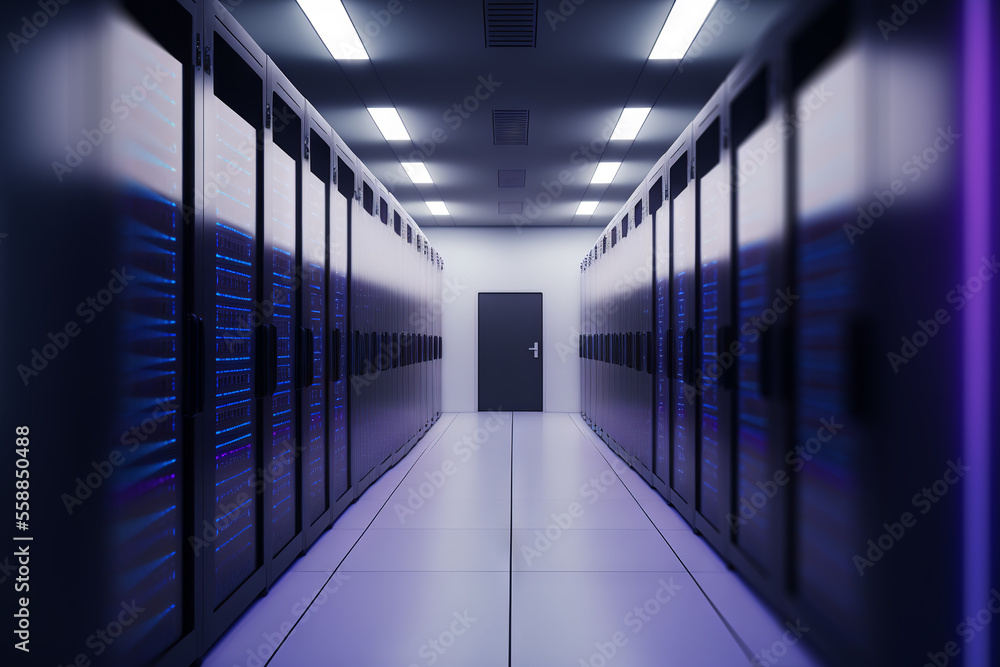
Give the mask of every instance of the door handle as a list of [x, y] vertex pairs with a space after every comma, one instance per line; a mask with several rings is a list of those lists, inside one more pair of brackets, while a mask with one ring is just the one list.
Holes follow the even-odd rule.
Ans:
[[532, 347], [527, 348], [528, 350], [533, 352], [534, 354], [534, 358], [538, 358], [539, 356], [539, 343], [536, 341]]

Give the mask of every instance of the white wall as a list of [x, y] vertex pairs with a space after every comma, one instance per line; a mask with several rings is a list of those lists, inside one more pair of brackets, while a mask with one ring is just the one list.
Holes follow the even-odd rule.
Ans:
[[478, 292], [541, 292], [543, 296], [543, 409], [548, 412], [580, 412], [580, 364], [577, 350], [580, 319], [580, 262], [602, 231], [597, 228], [441, 228], [422, 229], [433, 246], [441, 253], [445, 263], [445, 288], [442, 295], [444, 352], [443, 367], [443, 410], [451, 412], [475, 412], [477, 407]]

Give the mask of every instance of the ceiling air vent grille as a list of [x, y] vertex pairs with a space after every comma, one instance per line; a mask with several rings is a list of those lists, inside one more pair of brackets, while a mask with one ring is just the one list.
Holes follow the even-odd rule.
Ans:
[[519, 215], [523, 213], [523, 202], [498, 202], [498, 213], [502, 215]]
[[486, 47], [534, 47], [536, 43], [537, 1], [494, 1], [484, 0], [484, 5], [486, 40]]
[[528, 145], [528, 110], [493, 110], [493, 123], [494, 145]]
[[501, 188], [523, 188], [525, 185], [525, 170], [508, 170], [500, 169], [498, 172], [498, 186]]

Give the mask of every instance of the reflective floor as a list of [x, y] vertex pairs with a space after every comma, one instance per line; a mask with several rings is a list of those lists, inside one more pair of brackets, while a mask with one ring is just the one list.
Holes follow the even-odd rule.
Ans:
[[466, 667], [626, 667], [774, 665], [800, 667], [821, 665], [798, 638], [809, 630], [795, 619], [781, 619], [764, 606], [666, 502], [589, 431], [578, 415], [550, 413], [446, 414], [403, 461], [372, 486], [263, 598], [257, 601], [206, 656], [204, 667], [299, 667], [306, 665], [369, 667], [459, 666]]

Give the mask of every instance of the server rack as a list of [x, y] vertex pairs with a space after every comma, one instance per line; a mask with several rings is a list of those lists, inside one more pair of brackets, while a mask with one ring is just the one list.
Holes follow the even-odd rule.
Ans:
[[205, 225], [202, 250], [204, 294], [197, 310], [204, 319], [206, 348], [205, 371], [206, 446], [205, 521], [212, 526], [210, 542], [201, 555], [205, 573], [204, 615], [204, 646], [210, 646], [266, 586], [263, 488], [259, 484], [263, 467], [262, 403], [273, 396], [277, 354], [276, 327], [261, 318], [262, 291], [261, 254], [264, 249], [264, 148], [266, 56], [218, 1], [206, 8], [204, 32], [205, 140]]
[[117, 440], [128, 447], [124, 462], [112, 485], [114, 514], [109, 549], [110, 570], [123, 573], [112, 583], [101, 616], [119, 608], [118, 600], [134, 599], [150, 613], [143, 623], [124, 635], [110, 653], [113, 660], [182, 665], [196, 654], [196, 613], [191, 592], [200, 581], [191, 554], [183, 542], [199, 505], [188, 485], [201, 476], [191, 469], [197, 448], [190, 408], [193, 396], [190, 354], [185, 350], [186, 314], [191, 304], [189, 288], [193, 264], [193, 189], [197, 147], [193, 135], [200, 105], [192, 48], [199, 8], [190, 2], [159, 2], [152, 6], [129, 5], [129, 11], [110, 20], [108, 60], [103, 63], [110, 73], [108, 94], [118, 97], [152, 69], [162, 73], [149, 97], [111, 139], [108, 148], [114, 192], [114, 235], [125, 266], [136, 274], [132, 289], [123, 292], [112, 334], [116, 351], [105, 367], [117, 368], [119, 376], [107, 387], [121, 435]]
[[695, 500], [695, 528], [723, 555], [727, 554], [731, 529], [727, 519], [730, 505], [732, 436], [731, 427], [734, 384], [736, 331], [732, 319], [731, 196], [728, 111], [726, 90], [723, 86], [708, 102], [693, 123], [694, 136], [696, 213], [698, 236], [698, 290], [696, 340], [700, 345], [695, 351], [697, 360], [694, 381], [687, 390], [699, 400], [699, 434], [696, 451], [698, 488]]
[[[605, 406], [602, 424], [607, 442], [621, 455], [619, 419], [620, 381], [619, 356], [619, 336], [621, 312], [620, 303], [614, 302], [611, 290], [606, 289], [608, 302], [620, 307], [609, 308], [606, 328], [609, 341], [609, 364], [606, 369], [607, 380], [604, 399]], [[617, 214], [607, 228], [607, 249], [600, 269], [605, 275], [608, 284], [614, 284], [619, 269], [619, 232]]]
[[365, 175], [364, 166], [358, 163], [357, 183], [351, 218], [351, 323], [356, 347], [352, 351], [354, 369], [351, 385], [352, 441], [354, 477], [359, 490], [366, 488], [377, 476], [381, 450], [383, 424], [377, 423], [376, 384], [378, 380], [377, 355], [378, 334], [375, 329], [378, 319], [378, 310], [371, 256], [376, 246], [374, 219], [374, 179]]
[[[386, 194], [407, 237], [391, 232], [397, 269], [387, 294], [351, 293], [351, 218], [358, 218], [355, 179], [364, 167], [217, 1], [208, 7], [192, 0], [126, 0], [64, 9], [73, 16], [54, 51], [25, 57], [12, 85], [24, 126], [55, 90], [39, 81], [88, 83], [57, 91], [67, 104], [58, 128], [39, 123], [52, 136], [75, 136], [100, 125], [106, 100], [134, 96], [129, 114], [87, 158], [53, 179], [46, 147], [14, 144], [8, 183], [19, 195], [6, 210], [25, 225], [17, 231], [20, 252], [0, 267], [7, 283], [23, 286], [0, 304], [9, 321], [24, 321], [5, 336], [4, 354], [25, 352], [24, 391], [11, 392], [10, 413], [25, 423], [32, 444], [75, 443], [32, 471], [32, 489], [41, 499], [30, 515], [60, 547], [33, 554], [33, 565], [51, 574], [32, 586], [33, 658], [55, 664], [88, 652], [95, 621], [116, 618], [132, 599], [142, 615], [99, 654], [103, 664], [174, 666], [193, 664], [280, 574], [361, 492], [350, 475], [351, 452], [403, 455], [440, 413], [440, 367], [430, 374], [429, 359], [441, 357], [440, 318], [432, 313], [421, 337], [402, 320], [440, 291], [443, 262], [402, 209]], [[348, 382], [349, 309], [352, 299], [394, 309], [379, 331], [408, 333], [410, 383], [387, 386], [376, 418], [402, 406], [393, 439], [349, 441]], [[37, 304], [71, 318], [47, 338], [24, 313], [38, 314]], [[66, 589], [80, 593], [71, 615], [62, 613]], [[373, 272], [381, 259], [370, 253], [363, 265]]]
[[672, 501], [669, 488], [671, 452], [670, 443], [671, 413], [671, 390], [667, 371], [671, 352], [672, 336], [669, 329], [671, 282], [671, 259], [672, 237], [668, 190], [667, 156], [664, 156], [648, 175], [646, 181], [652, 208], [655, 203], [659, 204], [652, 212], [653, 231], [654, 287], [655, 319], [654, 324], [655, 350], [654, 407], [654, 444], [653, 485], [668, 501]]
[[313, 544], [332, 521], [329, 453], [327, 443], [336, 440], [327, 436], [333, 413], [328, 404], [330, 385], [339, 374], [339, 342], [343, 335], [342, 331], [330, 328], [328, 320], [330, 291], [329, 276], [330, 257], [329, 230], [331, 212], [333, 155], [333, 134], [331, 128], [311, 104], [306, 102], [305, 142], [307, 167], [303, 176], [300, 274], [302, 279], [299, 295], [301, 346], [304, 351], [299, 387], [300, 397], [300, 446], [302, 485], [300, 512], [304, 534], [304, 549]]
[[304, 545], [300, 509], [303, 446], [299, 429], [300, 422], [303, 354], [307, 351], [300, 297], [303, 285], [302, 213], [305, 142], [303, 132], [306, 110], [304, 98], [281, 72], [272, 60], [268, 57], [264, 139], [265, 164], [264, 225], [262, 264], [263, 325], [269, 325], [275, 337], [271, 373], [271, 396], [264, 399], [262, 427], [265, 442], [264, 517], [267, 540], [265, 547], [269, 587], [302, 551]]
[[[963, 536], [960, 501], [941, 499], [913, 531], [886, 522], [914, 509], [947, 460], [955, 473], [962, 419], [955, 394], [944, 390], [962, 385], [960, 344], [975, 332], [938, 328], [919, 318], [933, 311], [945, 324], [954, 314], [941, 309], [941, 296], [963, 270], [958, 241], [942, 227], [960, 209], [958, 153], [943, 147], [958, 106], [950, 73], [959, 71], [957, 11], [943, 6], [923, 14], [902, 39], [887, 40], [874, 26], [894, 8], [890, 3], [828, 3], [800, 7], [743, 60], [695, 119], [688, 140], [694, 169], [659, 164], [645, 181], [654, 213], [666, 180], [672, 219], [656, 221], [653, 244], [657, 306], [657, 349], [655, 486], [782, 615], [811, 624], [810, 641], [838, 664], [922, 662], [953, 641], [962, 607], [983, 606], [986, 590], [957, 593]], [[608, 240], [607, 230], [582, 263], [584, 310], [582, 345], [585, 417], [603, 437], [599, 403], [615, 392], [608, 375], [589, 374], [589, 307], [617, 275], [597, 271]], [[700, 405], [692, 507], [677, 482], [678, 438], [670, 403], [692, 385]], [[693, 328], [702, 345], [683, 350], [679, 271], [690, 235], [678, 210], [683, 184], [694, 192], [696, 276]], [[916, 366], [901, 353], [891, 357], [915, 321], [939, 347]], [[940, 69], [916, 71], [909, 57], [934, 36]], [[916, 160], [930, 153], [928, 136], [937, 143], [929, 160], [946, 166], [915, 175]], [[891, 524], [893, 566], [880, 565], [884, 558]], [[679, 378], [686, 357], [697, 378]], [[959, 284], [948, 303], [964, 305]], [[595, 358], [607, 338], [598, 333]], [[911, 181], [891, 180], [902, 169]]]
[[[802, 444], [815, 437], [819, 423], [832, 415], [850, 416], [868, 391], [860, 381], [861, 341], [852, 309], [857, 307], [859, 285], [857, 281], [864, 271], [861, 253], [853, 253], [842, 226], [855, 210], [848, 205], [865, 194], [865, 184], [872, 181], [864, 151], [872, 134], [865, 117], [865, 48], [848, 48], [844, 53], [811, 56], [812, 48], [801, 44], [792, 47], [813, 65], [795, 74], [789, 84], [789, 98], [794, 107], [805, 104], [810, 85], [831, 86], [836, 95], [793, 137], [795, 248], [794, 281], [801, 300], [794, 315], [796, 324], [794, 385], [793, 440]], [[848, 614], [861, 622], [855, 632], [843, 632], [835, 639], [852, 652], [872, 641], [873, 610], [852, 580], [859, 575], [844, 550], [864, 542], [864, 484], [856, 475], [865, 429], [854, 416], [851, 430], [838, 434], [798, 472], [793, 491], [795, 502], [793, 556], [808, 560], [794, 565], [793, 582], [801, 603], [812, 617], [842, 619]], [[832, 189], [817, 182], [817, 159], [830, 160], [845, 170]], [[827, 48], [839, 52], [848, 29], [846, 12], [836, 12], [828, 25], [838, 28], [838, 36]], [[840, 498], [836, 504], [827, 502], [832, 495]]]
[[[141, 6], [132, 14], [84, 14], [84, 8], [65, 8], [70, 27], [39, 51], [22, 54], [17, 67], [27, 74], [5, 80], [22, 128], [31, 128], [50, 81], [90, 81], [89, 87], [58, 89], [63, 103], [58, 124], [43, 131], [66, 138], [100, 126], [107, 100], [135, 93], [136, 107], [114, 132], [92, 146], [70, 170], [54, 176], [43, 141], [10, 141], [5, 188], [14, 193], [3, 206], [19, 246], [2, 263], [3, 284], [11, 287], [0, 304], [6, 323], [3, 351], [5, 364], [20, 380], [5, 387], [4, 430], [16, 438], [2, 461], [18, 474], [19, 519], [25, 522], [12, 537], [32, 539], [15, 543], [29, 554], [32, 573], [45, 572], [18, 589], [30, 602], [30, 656], [13, 647], [18, 635], [2, 649], [11, 665], [25, 660], [53, 664], [95, 649], [86, 642], [98, 619], [114, 619], [124, 598], [147, 611], [104, 648], [105, 660], [187, 664], [196, 656], [196, 617], [189, 593], [197, 578], [185, 539], [197, 507], [190, 487], [194, 438], [186, 409], [190, 395], [188, 359], [184, 354], [186, 314], [191, 304], [184, 290], [192, 264], [193, 181], [197, 108], [193, 46], [198, 7], [189, 2], [156, 2], [161, 22], [152, 26]], [[65, 590], [77, 591], [73, 614], [65, 614]], [[97, 69], [106, 74], [97, 81], [88, 75]], [[3, 608], [13, 619], [15, 600]]]
[[786, 266], [788, 225], [786, 211], [786, 139], [782, 124], [786, 111], [781, 91], [784, 64], [776, 45], [782, 43], [780, 34], [764, 40], [765, 47], [737, 67], [727, 81], [732, 143], [733, 222], [736, 319], [742, 352], [736, 363], [736, 394], [733, 507], [730, 523], [733, 531], [732, 559], [760, 589], [780, 590], [787, 567], [787, 487], [767, 484], [785, 466], [787, 403], [786, 360], [788, 321], [778, 318], [784, 305], [775, 303], [790, 288]]
[[419, 343], [418, 367], [419, 371], [415, 386], [415, 394], [417, 398], [416, 412], [414, 416], [415, 432], [415, 441], [421, 437], [430, 424], [430, 397], [433, 390], [430, 381], [430, 336], [418, 328], [415, 324], [413, 315], [427, 308], [429, 304], [430, 284], [429, 247], [427, 238], [421, 233], [417, 237], [416, 249], [417, 255], [415, 264], [419, 279], [415, 293], [411, 298], [411, 308], [406, 314], [405, 325], [414, 331]]
[[332, 347], [336, 348], [331, 356], [331, 376], [328, 393], [330, 418], [328, 422], [327, 436], [331, 444], [329, 451], [331, 503], [347, 505], [352, 501], [357, 479], [355, 474], [356, 456], [350, 443], [366, 436], [354, 415], [359, 406], [351, 391], [355, 368], [361, 358], [360, 336], [354, 329], [353, 309], [356, 300], [351, 279], [353, 258], [351, 252], [356, 218], [356, 199], [358, 172], [358, 160], [342, 140], [334, 133], [334, 167], [329, 220], [329, 279], [328, 313]]
[[654, 427], [653, 414], [653, 402], [655, 361], [654, 344], [654, 316], [653, 279], [654, 263], [652, 254], [654, 221], [650, 213], [649, 193], [644, 183], [639, 186], [637, 194], [631, 201], [632, 218], [634, 222], [633, 241], [633, 288], [636, 293], [636, 311], [635, 316], [633, 377], [637, 386], [632, 412], [637, 425], [636, 450], [637, 470], [648, 483], [652, 483]]
[[671, 244], [669, 318], [666, 322], [670, 353], [666, 359], [670, 390], [670, 500], [689, 522], [693, 522], [696, 487], [696, 455], [698, 398], [690, 389], [693, 385], [696, 362], [694, 355], [695, 307], [698, 291], [696, 271], [697, 255], [696, 201], [693, 184], [693, 158], [691, 129], [689, 125], [668, 152], [667, 173]]
[[[872, 27], [891, 4], [850, 3], [805, 11], [787, 38], [784, 56], [789, 64], [785, 94], [792, 111], [810, 110], [808, 122], [798, 122], [789, 144], [790, 217], [792, 225], [792, 285], [799, 298], [793, 311], [791, 435], [810, 459], [793, 467], [789, 587], [794, 607], [822, 626], [817, 643], [845, 661], [924, 662], [954, 638], [956, 620], [982, 605], [985, 589], [971, 598], [958, 592], [961, 578], [939, 574], [962, 571], [962, 502], [943, 499], [926, 515], [913, 504], [912, 496], [961, 456], [962, 413], [948, 387], [963, 386], [959, 362], [966, 323], [934, 335], [936, 348], [916, 364], [893, 368], [884, 351], [899, 350], [901, 334], [942, 306], [942, 296], [964, 275], [959, 240], [950, 224], [960, 208], [960, 153], [947, 150], [938, 155], [929, 181], [897, 171], [924, 150], [957, 118], [960, 83], [945, 77], [960, 71], [958, 11], [938, 6], [920, 17], [902, 39], [887, 40]], [[866, 565], [868, 542], [886, 532], [886, 516], [896, 521], [904, 509], [919, 515], [919, 528], [906, 533], [907, 544], [895, 547], [892, 564]], [[918, 79], [905, 71], [906, 55], [919, 44], [932, 45], [939, 72]], [[904, 108], [912, 110], [908, 122], [886, 130], [885, 120]], [[901, 181], [907, 188], [877, 218], [878, 206]], [[818, 181], [820, 165], [836, 166], [837, 176]]]
[[121, 128], [111, 147], [115, 178], [121, 179], [121, 226], [127, 265], [135, 271], [138, 282], [123, 298], [119, 335], [122, 346], [114, 365], [121, 369], [122, 424], [140, 424], [152, 414], [159, 423], [153, 434], [133, 435], [135, 455], [115, 482], [117, 529], [113, 539], [114, 570], [126, 573], [115, 582], [115, 599], [134, 599], [151, 613], [147, 622], [124, 636], [114, 651], [117, 660], [149, 661], [167, 653], [169, 661], [190, 658], [195, 643], [190, 588], [194, 583], [192, 563], [183, 543], [184, 530], [191, 525], [192, 498], [182, 484], [190, 464], [191, 440], [190, 424], [183, 418], [184, 384], [190, 380], [183, 368], [184, 285], [191, 258], [185, 253], [184, 206], [191, 204], [193, 146], [184, 140], [185, 123], [192, 122], [194, 77], [189, 58], [195, 8], [171, 2], [161, 10], [174, 29], [184, 26], [179, 35], [160, 35], [160, 40], [136, 24], [114, 28], [113, 43], [122, 50], [111, 57], [112, 94], [132, 86], [142, 63], [154, 62], [167, 72], [156, 89], [160, 94], [137, 108], [131, 123]]

